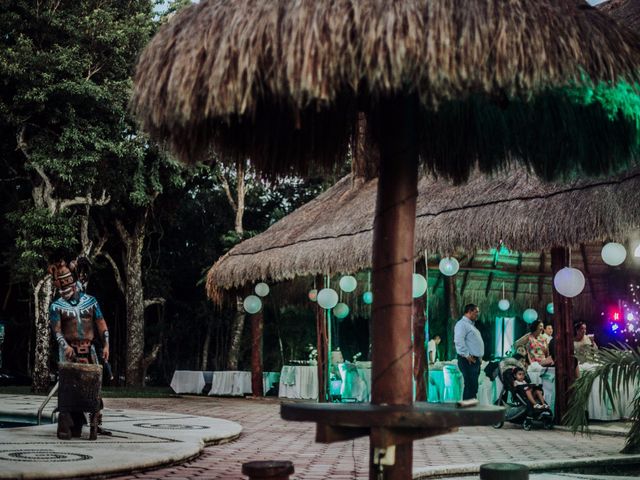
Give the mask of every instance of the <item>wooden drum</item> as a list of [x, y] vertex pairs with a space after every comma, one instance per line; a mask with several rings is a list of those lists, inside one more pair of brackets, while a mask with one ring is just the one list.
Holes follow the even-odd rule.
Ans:
[[100, 409], [100, 402], [102, 379], [102, 365], [92, 364], [71, 363], [65, 362], [59, 364], [59, 375], [58, 408], [60, 412], [98, 412]]

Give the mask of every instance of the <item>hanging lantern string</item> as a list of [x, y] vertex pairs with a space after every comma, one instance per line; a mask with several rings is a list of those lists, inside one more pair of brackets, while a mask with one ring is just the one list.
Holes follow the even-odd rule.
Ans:
[[532, 301], [531, 299], [532, 297], [531, 298], [532, 291], [531, 293], [532, 287], [531, 289], [532, 285], [533, 284], [529, 283], [529, 308], [531, 308]]
[[425, 303], [425, 314], [426, 320], [428, 323], [429, 317], [429, 295], [428, 291], [429, 287], [428, 281], [429, 277], [428, 271], [429, 273], [428, 262], [428, 253], [426, 249], [424, 252], [425, 272], [425, 276], [427, 287]]
[[570, 269], [571, 267], [571, 249], [569, 246], [568, 253], [568, 265]]
[[502, 283], [502, 293], [503, 293], [502, 297], [504, 300], [505, 296], [505, 291], [504, 280]]

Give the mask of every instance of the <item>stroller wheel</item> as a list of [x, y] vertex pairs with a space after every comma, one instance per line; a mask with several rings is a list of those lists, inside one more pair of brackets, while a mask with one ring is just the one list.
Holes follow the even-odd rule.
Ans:
[[552, 430], [554, 427], [554, 425], [552, 421], [550, 420], [545, 420], [544, 424], [543, 424], [545, 429], [548, 430]]
[[530, 431], [531, 430], [533, 426], [533, 421], [532, 423], [531, 419], [527, 418], [528, 419], [525, 419], [522, 425], [524, 430], [526, 431]]
[[504, 424], [504, 422], [502, 421], [500, 422], [496, 422], [498, 423], [493, 424], [493, 428], [498, 429], [502, 428]]

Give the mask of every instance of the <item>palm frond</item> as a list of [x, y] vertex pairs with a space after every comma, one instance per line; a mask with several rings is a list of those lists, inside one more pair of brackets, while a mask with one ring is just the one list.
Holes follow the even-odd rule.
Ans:
[[563, 422], [571, 427], [572, 432], [589, 433], [587, 414], [587, 406], [594, 383], [599, 382], [601, 401], [610, 403], [615, 411], [617, 407], [616, 400], [628, 396], [630, 391], [634, 392], [632, 417], [633, 421], [632, 426], [627, 436], [627, 440], [623, 453], [640, 452], [640, 392], [637, 387], [640, 383], [640, 347], [634, 349], [621, 343], [619, 347], [602, 348], [589, 356], [589, 361], [597, 366], [593, 369], [583, 372], [571, 387], [571, 397], [570, 406], [563, 418]]

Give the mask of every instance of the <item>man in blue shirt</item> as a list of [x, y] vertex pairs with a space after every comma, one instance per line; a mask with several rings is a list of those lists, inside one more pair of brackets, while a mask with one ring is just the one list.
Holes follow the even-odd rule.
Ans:
[[454, 340], [458, 361], [458, 366], [463, 376], [464, 382], [463, 400], [477, 398], [478, 384], [482, 358], [484, 354], [484, 343], [480, 333], [475, 324], [478, 318], [479, 312], [478, 307], [474, 304], [469, 304], [464, 307], [464, 316], [456, 323], [454, 333]]

